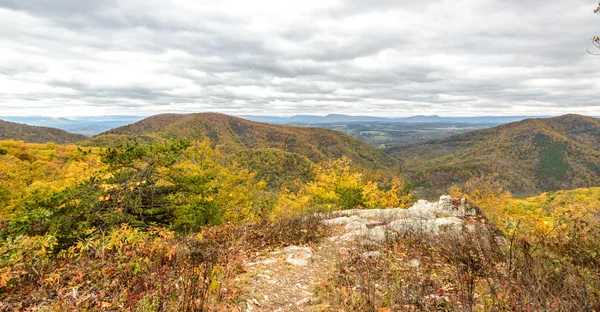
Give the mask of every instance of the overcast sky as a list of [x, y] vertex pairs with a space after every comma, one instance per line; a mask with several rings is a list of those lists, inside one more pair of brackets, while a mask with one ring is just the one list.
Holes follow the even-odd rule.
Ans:
[[158, 113], [215, 111], [232, 114], [279, 115], [339, 113], [362, 115], [397, 116], [432, 114], [450, 116], [499, 115], [556, 115], [565, 113], [600, 114], [600, 56], [594, 57], [586, 52], [594, 35], [600, 35], [600, 15], [592, 14], [598, 0], [463, 0], [441, 1], [393, 0], [235, 0], [204, 1], [192, 0], [110, 0], [94, 1], [72, 0], [0, 0], [0, 115], [82, 116], [87, 115], [149, 115]]

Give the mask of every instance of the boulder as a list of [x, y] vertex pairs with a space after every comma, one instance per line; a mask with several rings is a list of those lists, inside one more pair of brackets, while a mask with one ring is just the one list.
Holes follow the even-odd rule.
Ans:
[[311, 249], [308, 247], [289, 246], [280, 251], [274, 252], [276, 254], [288, 254], [286, 259], [286, 263], [298, 266], [304, 266], [308, 264], [308, 260], [312, 258], [313, 254]]
[[471, 216], [476, 215], [476, 210], [469, 205], [465, 199], [453, 198], [448, 195], [444, 195], [436, 202], [429, 202], [425, 200], [419, 200], [411, 207], [407, 209], [394, 208], [388, 209], [357, 209], [337, 211], [330, 214], [337, 218], [322, 221], [325, 225], [345, 225], [345, 234], [335, 239], [348, 240], [358, 237], [377, 242], [397, 234], [397, 232], [409, 232], [438, 235], [442, 233], [462, 231], [464, 222], [459, 217]]
[[333, 219], [329, 219], [323, 220], [320, 222], [325, 225], [335, 226], [336, 225], [344, 225], [350, 222], [352, 220], [348, 217], [344, 216], [345, 217], [338, 217]]
[[374, 258], [379, 258], [381, 256], [381, 252], [379, 251], [368, 251], [370, 252], [365, 252], [360, 255], [362, 259], [363, 258], [365, 259]]
[[367, 225], [368, 221], [357, 216], [351, 216], [349, 222], [346, 224], [345, 229], [346, 232], [349, 232], [357, 230], [363, 230], [367, 229]]
[[410, 232], [422, 234], [429, 234], [438, 235], [441, 233], [453, 231], [454, 232], [462, 230], [463, 220], [455, 217], [449, 217], [447, 218], [437, 218], [426, 220], [417, 220], [411, 219], [397, 220], [390, 222], [389, 227], [400, 232]]

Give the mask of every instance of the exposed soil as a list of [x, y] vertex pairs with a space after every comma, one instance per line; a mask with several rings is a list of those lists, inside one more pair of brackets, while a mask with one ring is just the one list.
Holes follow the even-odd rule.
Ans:
[[306, 266], [298, 266], [286, 263], [286, 255], [281, 255], [270, 253], [265, 253], [246, 261], [248, 265], [248, 272], [239, 277], [241, 283], [244, 283], [244, 302], [240, 306], [240, 311], [320, 311], [327, 310], [328, 306], [319, 302], [315, 295], [315, 286], [325, 283], [334, 270], [335, 262], [351, 243], [340, 240], [331, 240], [324, 238], [321, 243], [315, 246], [306, 246], [311, 248], [313, 255]]

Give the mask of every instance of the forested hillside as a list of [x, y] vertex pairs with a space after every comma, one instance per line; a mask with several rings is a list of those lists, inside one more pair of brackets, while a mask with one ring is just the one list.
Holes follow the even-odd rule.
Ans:
[[[301, 277], [309, 300], [290, 304], [317, 311], [343, 310], [350, 311], [393, 311], [422, 306], [424, 310], [553, 310], [580, 310], [598, 306], [598, 217], [600, 192], [598, 188], [561, 191], [515, 200], [496, 179], [496, 172], [483, 173], [484, 177], [472, 177], [458, 187], [451, 187], [451, 207], [463, 198], [478, 206], [483, 215], [459, 219], [435, 214], [436, 222], [454, 221], [464, 225], [460, 233], [431, 236], [426, 233], [387, 233], [379, 243], [334, 235], [339, 229], [325, 225], [320, 218], [341, 212], [340, 220], [356, 221], [356, 216], [342, 216], [357, 209], [408, 208], [416, 201], [410, 186], [401, 175], [382, 175], [380, 171], [362, 167], [349, 157], [332, 158], [327, 145], [314, 146], [324, 160], [318, 162], [298, 153], [278, 148], [280, 141], [269, 141], [268, 125], [250, 123], [245, 131], [234, 132], [237, 119], [223, 124], [222, 115], [208, 115], [218, 119], [213, 126], [178, 124], [174, 114], [150, 124], [135, 125], [121, 134], [102, 135], [91, 141], [103, 140], [104, 147], [26, 143], [9, 140], [0, 143], [0, 310], [21, 310], [228, 311], [252, 306], [267, 309], [278, 304], [267, 297], [274, 293], [296, 293], [298, 283], [289, 278]], [[533, 148], [542, 148], [542, 156], [551, 144], [539, 139], [539, 135], [566, 145], [568, 150], [598, 151], [596, 120], [575, 116], [565, 116], [540, 125], [538, 120], [523, 122], [521, 136], [503, 128], [489, 131], [509, 136], [526, 138], [532, 121], [540, 132], [532, 134]], [[292, 270], [290, 266], [296, 254], [283, 255], [273, 252], [287, 246], [314, 251], [315, 258]], [[286, 127], [275, 133], [305, 140], [314, 138], [298, 129]], [[345, 224], [344, 229], [360, 231], [384, 224], [376, 220], [363, 220], [367, 224]], [[259, 296], [248, 287], [252, 282], [267, 286]], [[250, 264], [258, 257], [269, 257], [270, 264]], [[356, 142], [340, 133], [342, 140], [331, 145], [335, 151], [346, 140]], [[472, 144], [472, 155], [485, 148], [483, 143]], [[212, 138], [201, 136], [207, 129], [216, 131]], [[147, 138], [134, 143], [143, 129]], [[299, 146], [313, 147], [310, 140]], [[263, 279], [278, 281], [274, 286]], [[316, 287], [306, 287], [311, 279]], [[181, 136], [200, 140], [176, 139]], [[384, 210], [371, 211], [384, 215]], [[252, 144], [243, 140], [259, 140]]]
[[445, 138], [391, 148], [385, 151], [390, 156], [403, 162], [402, 169], [413, 183], [435, 193], [442, 192], [451, 185], [464, 183], [470, 179], [482, 176], [496, 176], [502, 184], [516, 194], [532, 194], [554, 190], [596, 186], [600, 184], [600, 119], [576, 115], [565, 115], [558, 117], [543, 119], [529, 119], [483, 130], [474, 131]]
[[73, 143], [86, 140], [86, 136], [78, 134], [74, 134], [58, 129], [53, 128], [32, 126], [0, 120], [0, 140], [19, 140], [31, 143], [37, 143], [54, 142], [60, 144]]
[[[297, 166], [285, 172], [264, 170], [260, 178], [245, 166], [232, 161], [212, 145], [209, 139], [198, 141], [171, 139], [149, 144], [125, 143], [103, 148], [25, 143], [18, 141], [0, 141], [0, 296], [2, 309], [101, 310], [110, 309], [133, 310], [165, 305], [172, 310], [202, 311], [217, 303], [230, 309], [236, 302], [235, 293], [221, 293], [240, 271], [242, 251], [268, 244], [279, 246], [284, 239], [288, 242], [310, 241], [320, 233], [320, 223], [303, 218], [308, 214], [353, 208], [406, 207], [414, 201], [400, 176], [381, 183], [369, 178], [377, 176], [344, 157], [313, 163], [305, 157], [278, 150], [249, 150], [239, 158], [249, 163], [261, 159], [256, 167], [275, 162], [281, 164], [275, 167]], [[278, 178], [290, 182], [289, 187], [268, 187], [267, 180], [279, 185]]]
[[208, 137], [224, 154], [233, 155], [249, 149], [276, 149], [304, 156], [314, 162], [339, 158], [343, 156], [349, 157], [357, 164], [366, 168], [375, 169], [384, 169], [395, 166], [395, 162], [380, 151], [357, 139], [339, 132], [325, 129], [274, 125], [254, 122], [239, 118], [217, 113], [201, 113], [184, 115], [172, 114], [156, 115], [130, 125], [114, 129], [101, 134], [87, 141], [86, 145], [95, 146], [105, 146], [124, 140], [136, 140], [146, 142], [176, 138], [184, 138], [192, 140], [202, 140]]

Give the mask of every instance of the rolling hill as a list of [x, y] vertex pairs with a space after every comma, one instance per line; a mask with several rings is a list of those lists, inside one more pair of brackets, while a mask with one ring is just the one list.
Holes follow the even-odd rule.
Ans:
[[276, 149], [304, 156], [314, 162], [346, 156], [365, 168], [374, 169], [385, 169], [393, 166], [397, 163], [373, 147], [351, 136], [335, 131], [326, 129], [275, 125], [249, 121], [241, 118], [215, 113], [199, 113], [195, 114], [166, 114], [153, 116], [132, 124], [107, 131], [90, 139], [85, 145], [105, 146], [124, 140], [148, 141], [175, 138], [186, 138], [192, 140], [201, 140], [207, 137], [211, 139], [225, 154], [234, 155], [249, 149]]
[[469, 179], [485, 175], [498, 174], [498, 179], [515, 194], [532, 194], [548, 191], [600, 185], [600, 119], [578, 115], [564, 115], [559, 117], [539, 119], [528, 119], [491, 128], [464, 133], [441, 139], [431, 140], [392, 148], [385, 150], [386, 154], [403, 162], [402, 170], [415, 185], [423, 187], [433, 193], [441, 192], [451, 185], [463, 183]]
[[52, 142], [62, 144], [73, 143], [86, 140], [86, 136], [78, 134], [74, 134], [55, 128], [32, 126], [0, 120], [0, 140], [20, 140], [31, 143], [39, 143]]

